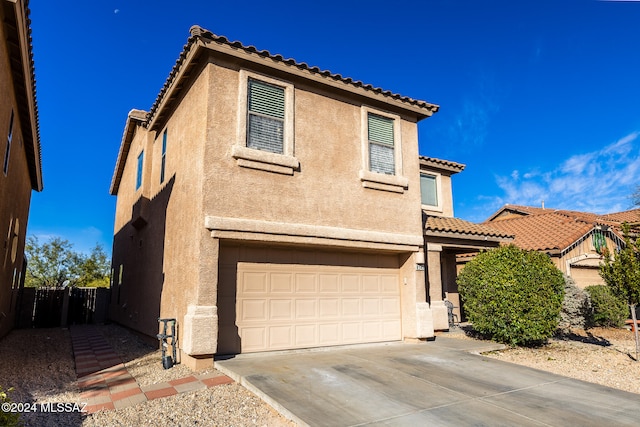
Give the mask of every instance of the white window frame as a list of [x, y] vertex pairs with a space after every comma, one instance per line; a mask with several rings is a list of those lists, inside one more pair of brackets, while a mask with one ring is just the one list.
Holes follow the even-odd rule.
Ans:
[[[427, 205], [422, 203], [422, 188], [420, 188], [421, 206], [423, 210], [438, 212], [443, 212], [442, 187], [442, 176], [440, 173], [432, 172], [421, 171], [420, 176], [426, 175], [430, 176], [435, 177], [436, 191], [437, 205]], [[422, 179], [420, 179], [420, 187], [422, 184]]]
[[[300, 165], [299, 161], [294, 154], [294, 87], [292, 83], [266, 76], [247, 70], [241, 69], [239, 74], [238, 107], [236, 140], [232, 147], [231, 156], [236, 159], [238, 166], [289, 175], [293, 175], [294, 171], [298, 169]], [[249, 78], [284, 88], [285, 104], [285, 111], [283, 145], [283, 150], [282, 154], [264, 151], [247, 147], [248, 87]]]
[[[399, 115], [394, 114], [376, 109], [368, 106], [361, 106], [361, 132], [360, 137], [361, 141], [362, 163], [359, 175], [363, 187], [372, 189], [402, 193], [408, 188], [408, 178], [404, 177], [402, 157], [402, 138], [401, 119]], [[370, 162], [368, 132], [368, 114], [372, 114], [391, 119], [394, 121], [393, 127], [394, 131], [394, 147], [395, 175], [390, 175], [370, 171]]]

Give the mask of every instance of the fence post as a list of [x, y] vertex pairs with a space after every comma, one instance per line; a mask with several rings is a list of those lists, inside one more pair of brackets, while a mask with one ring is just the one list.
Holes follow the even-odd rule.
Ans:
[[69, 304], [69, 300], [71, 289], [70, 287], [66, 287], [68, 288], [64, 288], [62, 308], [61, 317], [60, 323], [61, 327], [66, 328], [68, 327], [68, 318]]

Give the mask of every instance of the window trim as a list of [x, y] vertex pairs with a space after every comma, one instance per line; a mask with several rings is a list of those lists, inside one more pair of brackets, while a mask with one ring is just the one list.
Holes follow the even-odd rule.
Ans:
[[428, 171], [420, 171], [420, 186], [422, 186], [422, 176], [425, 175], [435, 177], [436, 195], [438, 205], [429, 205], [422, 203], [422, 187], [420, 187], [421, 204], [421, 208], [428, 211], [443, 212], [442, 187], [442, 175], [439, 173]]
[[136, 172], [135, 191], [139, 191], [142, 186], [143, 179], [144, 163], [144, 150], [143, 150], [138, 154], [137, 159], [136, 168]]
[[[294, 87], [292, 83], [269, 77], [248, 70], [242, 69], [239, 72], [239, 83], [236, 140], [232, 147], [231, 156], [236, 159], [238, 166], [289, 175], [293, 175], [294, 171], [299, 168], [299, 161], [294, 155]], [[248, 101], [248, 86], [249, 78], [284, 88], [285, 102], [285, 111], [283, 145], [283, 153], [279, 154], [247, 147]]]
[[3, 164], [3, 172], [6, 177], [8, 175], [8, 171], [10, 155], [11, 148], [13, 136], [13, 129], [15, 118], [14, 110], [12, 108], [9, 125], [9, 130], [7, 139], [7, 143], [5, 149]]
[[[403, 193], [408, 187], [409, 180], [404, 175], [402, 160], [402, 131], [401, 127], [402, 121], [399, 115], [394, 114], [364, 105], [361, 108], [361, 117], [360, 136], [361, 142], [362, 162], [359, 177], [362, 183], [363, 187], [368, 188], [399, 193]], [[383, 117], [393, 119], [395, 174], [393, 175], [370, 171], [370, 162], [368, 132], [368, 118], [369, 114], [377, 115]]]
[[165, 128], [165, 129], [162, 136], [161, 159], [160, 172], [160, 184], [163, 184], [165, 180], [166, 158], [166, 150], [168, 134], [168, 129]]

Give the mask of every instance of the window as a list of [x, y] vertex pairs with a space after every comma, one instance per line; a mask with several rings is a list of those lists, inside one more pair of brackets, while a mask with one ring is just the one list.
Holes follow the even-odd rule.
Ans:
[[361, 109], [360, 133], [362, 160], [359, 176], [364, 188], [400, 193], [404, 193], [408, 187], [409, 179], [403, 176], [402, 155], [401, 126], [402, 122], [400, 116], [368, 107], [363, 105]]
[[433, 175], [421, 174], [420, 178], [421, 180], [420, 184], [421, 188], [421, 200], [423, 205], [438, 207], [437, 177]]
[[288, 175], [293, 175], [300, 165], [299, 161], [294, 155], [294, 87], [291, 83], [255, 73], [247, 70], [239, 70], [237, 141], [232, 147], [231, 156], [237, 160], [237, 166]]
[[144, 155], [144, 151], [142, 151], [139, 155], [137, 159], [137, 168], [136, 181], [136, 185], [135, 189], [138, 190], [141, 186], [142, 182], [143, 164]]
[[165, 129], [162, 140], [161, 164], [160, 175], [160, 181], [161, 185], [164, 182], [165, 176], [166, 152], [167, 136], [167, 130]]
[[384, 117], [370, 113], [368, 113], [367, 117], [369, 152], [369, 167], [372, 172], [382, 173], [395, 176], [394, 134], [394, 120], [390, 118]]
[[14, 113], [12, 109], [11, 113], [9, 125], [9, 130], [6, 147], [4, 156], [3, 171], [4, 175], [6, 176], [8, 172], [9, 161], [11, 144], [12, 142], [12, 137], [14, 118]]
[[285, 104], [285, 91], [283, 87], [279, 87], [265, 82], [253, 79], [248, 79], [247, 120], [247, 147], [280, 154], [283, 154], [284, 138]]

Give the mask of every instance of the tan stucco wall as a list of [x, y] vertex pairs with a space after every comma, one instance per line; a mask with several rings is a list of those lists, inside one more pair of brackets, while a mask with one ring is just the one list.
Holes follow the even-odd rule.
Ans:
[[[7, 50], [4, 42], [0, 42], [0, 89], [3, 99], [0, 103], [0, 243], [0, 289], [0, 337], [4, 336], [13, 326], [15, 317], [17, 292], [14, 276], [21, 277], [25, 239], [32, 187], [27, 162], [27, 155], [24, 147], [17, 105], [14, 92]], [[2, 169], [4, 163], [9, 126], [12, 110], [14, 111], [13, 134], [7, 175], [5, 176]], [[15, 236], [16, 224], [18, 232]]]
[[393, 232], [421, 235], [420, 216], [415, 214], [420, 204], [418, 161], [417, 125], [406, 120], [402, 120], [403, 175], [409, 179], [408, 191], [402, 194], [363, 188], [358, 172], [362, 169], [362, 155], [360, 135], [361, 123], [361, 106], [340, 101], [312, 92], [312, 88], [296, 84], [295, 97], [295, 156], [300, 162], [300, 169], [291, 176], [240, 167], [229, 153], [236, 139], [239, 78], [237, 70], [216, 66], [212, 73], [211, 86], [215, 88], [216, 96], [212, 112], [211, 131], [208, 145], [204, 211], [208, 215], [220, 217], [243, 218]]
[[[237, 142], [239, 67], [228, 63], [220, 65], [213, 61], [204, 66], [165, 123], [153, 123], [151, 132], [139, 126], [133, 138], [117, 196], [114, 247], [114, 286], [110, 315], [115, 320], [151, 336], [157, 334], [157, 317], [177, 317], [184, 360], [193, 367], [198, 364], [187, 355], [206, 356], [215, 353], [218, 328], [218, 257], [222, 241], [212, 237], [205, 225], [206, 217], [242, 219], [290, 224], [331, 227], [332, 231], [345, 229], [345, 241], [350, 231], [379, 232], [410, 237], [419, 243], [395, 245], [383, 252], [384, 256], [403, 257], [401, 274], [408, 279], [402, 290], [404, 336], [416, 334], [416, 302], [425, 302], [424, 280], [416, 270], [415, 252], [422, 241], [417, 130], [415, 118], [405, 117], [401, 120], [402, 173], [409, 185], [400, 193], [364, 188], [362, 179], [361, 104], [351, 96], [350, 101], [299, 80], [289, 81], [295, 85], [295, 141], [294, 154], [301, 166], [290, 175], [241, 167], [233, 156], [233, 147]], [[133, 206], [141, 196], [149, 199], [146, 215], [149, 224], [137, 229], [131, 224]], [[168, 133], [165, 187], [159, 185], [162, 138], [165, 127]], [[144, 146], [145, 152], [143, 189], [135, 191], [136, 159]], [[118, 301], [118, 271], [120, 264], [125, 265]], [[311, 246], [307, 249], [327, 251], [327, 246]]]

